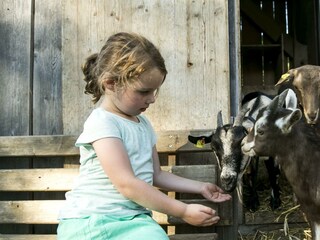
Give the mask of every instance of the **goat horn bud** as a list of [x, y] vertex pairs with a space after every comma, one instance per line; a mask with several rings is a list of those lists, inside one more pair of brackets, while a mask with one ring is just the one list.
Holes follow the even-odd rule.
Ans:
[[222, 127], [223, 125], [222, 113], [221, 110], [220, 110], [217, 115], [217, 127]]
[[243, 122], [243, 120], [246, 114], [250, 109], [248, 108], [243, 108], [245, 109], [241, 109], [241, 110], [236, 117], [234, 122], [233, 126], [241, 126]]

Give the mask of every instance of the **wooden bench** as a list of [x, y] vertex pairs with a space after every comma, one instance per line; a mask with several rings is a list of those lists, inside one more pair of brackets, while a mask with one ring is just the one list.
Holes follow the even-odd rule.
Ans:
[[[52, 225], [55, 230], [58, 223], [57, 218], [58, 212], [64, 201], [64, 193], [71, 189], [73, 181], [78, 172], [78, 168], [79, 154], [78, 149], [74, 145], [77, 137], [73, 136], [55, 135], [56, 136], [20, 136], [0, 137], [0, 161], [9, 161], [12, 159], [16, 161], [28, 161], [30, 164], [30, 168], [21, 169], [17, 168], [0, 169], [0, 194], [2, 195], [0, 203], [0, 225], [3, 227], [13, 224], [20, 226], [43, 226]], [[179, 148], [186, 143], [180, 139], [187, 139], [186, 131], [181, 135], [177, 135], [169, 133], [159, 133], [159, 139], [157, 145], [162, 166], [163, 169], [182, 176], [203, 181], [217, 182], [217, 168], [215, 164], [205, 165], [176, 165], [176, 156]], [[217, 234], [213, 232], [206, 233], [178, 234], [175, 233], [175, 226], [185, 224], [181, 220], [155, 211], [153, 214], [155, 220], [165, 228], [171, 240], [186, 240], [190, 239], [205, 240], [212, 240], [217, 239]], [[29, 227], [27, 231], [22, 233], [18, 232], [2, 233], [0, 227], [0, 239], [56, 239], [55, 232], [51, 233], [35, 232], [33, 227]], [[212, 203], [202, 198], [195, 199], [184, 199], [185, 202], [199, 202], [210, 206], [219, 211], [219, 204]], [[221, 220], [217, 226], [231, 225], [230, 213], [223, 214], [219, 212]], [[178, 198], [178, 194], [169, 191], [169, 196]], [[62, 163], [58, 169], [56, 162]], [[19, 196], [21, 192], [25, 193], [23, 197]], [[19, 197], [11, 197], [16, 193]], [[6, 195], [11, 195], [6, 199]], [[50, 193], [49, 197], [45, 194]]]

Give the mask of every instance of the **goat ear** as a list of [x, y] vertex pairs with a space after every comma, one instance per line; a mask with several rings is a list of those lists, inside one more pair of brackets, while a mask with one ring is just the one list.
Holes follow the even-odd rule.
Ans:
[[267, 107], [267, 110], [271, 111], [275, 111], [278, 107], [279, 103], [279, 95], [275, 97]]
[[302, 117], [302, 113], [301, 110], [297, 109], [294, 109], [289, 115], [285, 116], [281, 122], [281, 126], [280, 127], [282, 132], [286, 134], [290, 132], [293, 125], [297, 123], [301, 118]]
[[283, 83], [287, 82], [292, 81], [292, 80], [294, 77], [293, 71], [292, 69], [287, 72], [288, 73], [283, 74], [276, 84], [275, 86], [281, 85]]
[[288, 94], [288, 93], [292, 91], [291, 89], [285, 89], [281, 94], [280, 92], [278, 104], [278, 108], [284, 107], [283, 106], [287, 98]]
[[295, 93], [293, 90], [289, 89], [285, 100], [285, 107], [288, 109], [296, 109], [298, 105], [298, 101]]
[[282, 108], [286, 99], [287, 95], [289, 91], [290, 90], [291, 92], [291, 89], [285, 89], [287, 90], [285, 90], [279, 95], [274, 98], [268, 106], [267, 109], [270, 111], [276, 111], [277, 108]]
[[222, 113], [221, 110], [220, 110], [217, 115], [217, 127], [222, 127], [223, 125]]
[[212, 134], [208, 136], [196, 136], [188, 135], [188, 141], [195, 144], [199, 141], [200, 141], [204, 144], [211, 143], [212, 135]]

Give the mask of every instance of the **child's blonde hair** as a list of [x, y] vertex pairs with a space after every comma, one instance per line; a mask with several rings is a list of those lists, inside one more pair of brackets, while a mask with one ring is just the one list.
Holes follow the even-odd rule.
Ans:
[[126, 87], [131, 83], [137, 80], [140, 75], [145, 71], [152, 68], [157, 68], [166, 76], [167, 72], [164, 60], [159, 51], [151, 42], [142, 36], [137, 34], [121, 32], [111, 36], [102, 48], [100, 52], [92, 55], [87, 58], [86, 61], [82, 67], [82, 70], [85, 76], [84, 80], [86, 81], [85, 92], [87, 94], [92, 94], [92, 101], [95, 103], [99, 101], [105, 90], [103, 84], [106, 79], [113, 80], [118, 88]]

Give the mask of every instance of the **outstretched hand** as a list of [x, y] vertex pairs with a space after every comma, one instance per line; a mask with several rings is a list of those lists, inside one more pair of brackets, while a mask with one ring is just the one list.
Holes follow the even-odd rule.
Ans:
[[213, 202], [222, 202], [227, 201], [231, 199], [231, 195], [224, 193], [224, 192], [221, 188], [214, 184], [208, 183], [204, 183], [201, 189], [201, 193], [203, 197]]
[[209, 226], [217, 223], [220, 219], [220, 217], [216, 215], [216, 211], [215, 210], [203, 205], [197, 204], [188, 204], [186, 210], [182, 217], [183, 220], [188, 223], [195, 226]]

